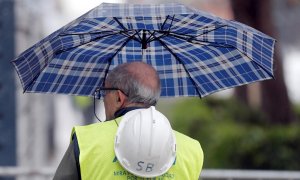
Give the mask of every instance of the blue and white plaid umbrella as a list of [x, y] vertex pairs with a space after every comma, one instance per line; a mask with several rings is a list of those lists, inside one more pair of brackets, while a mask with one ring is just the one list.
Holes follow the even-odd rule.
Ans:
[[141, 5], [133, 4], [114, 4], [104, 3], [88, 12], [45, 38], [24, 52], [12, 62], [18, 73], [24, 92], [55, 93], [88, 96], [93, 96], [96, 89], [104, 84], [106, 74], [118, 64], [135, 61], [143, 61], [153, 66], [158, 72], [161, 80], [162, 92], [161, 96], [169, 97], [180, 96], [198, 96], [202, 97], [217, 91], [267, 79], [273, 78], [273, 63], [274, 39], [250, 27], [240, 23], [223, 19], [179, 4]]

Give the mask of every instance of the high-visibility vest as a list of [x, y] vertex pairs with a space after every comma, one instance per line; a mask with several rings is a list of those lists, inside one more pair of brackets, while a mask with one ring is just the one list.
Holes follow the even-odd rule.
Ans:
[[[113, 121], [107, 121], [109, 122], [97, 123], [85, 126], [74, 126], [72, 133], [76, 133], [80, 153], [79, 157], [80, 171], [82, 180], [112, 180], [116, 179], [125, 180], [131, 180], [129, 179], [140, 180], [152, 179], [159, 180], [171, 180], [175, 179], [180, 180], [198, 180], [203, 164], [203, 152], [199, 142], [178, 132], [174, 131], [176, 139], [176, 159], [172, 167], [164, 175], [154, 178], [142, 178], [134, 176], [123, 168], [119, 163], [114, 152], [114, 141], [117, 129], [117, 124]], [[119, 122], [122, 117], [115, 119]]]

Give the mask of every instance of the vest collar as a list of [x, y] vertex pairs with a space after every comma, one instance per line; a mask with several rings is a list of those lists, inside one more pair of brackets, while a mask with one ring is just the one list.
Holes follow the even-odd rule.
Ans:
[[114, 115], [115, 117], [116, 118], [120, 117], [126, 114], [127, 112], [138, 109], [145, 109], [145, 107], [127, 107], [120, 109], [116, 111]]

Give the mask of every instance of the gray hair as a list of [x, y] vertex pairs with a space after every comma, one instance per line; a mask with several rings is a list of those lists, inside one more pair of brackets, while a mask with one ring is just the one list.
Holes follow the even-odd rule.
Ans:
[[106, 79], [106, 83], [107, 81], [111, 87], [119, 88], [120, 89], [126, 94], [128, 98], [127, 101], [131, 103], [141, 103], [145, 105], [146, 106], [154, 106], [158, 100], [160, 96], [161, 89], [160, 88], [160, 82], [158, 74], [152, 66], [148, 65], [155, 73], [154, 75], [156, 86], [154, 87], [148, 86], [146, 81], [139, 77], [140, 74], [130, 71], [128, 67], [129, 67], [131, 63], [126, 63], [118, 66], [111, 71], [109, 73]]

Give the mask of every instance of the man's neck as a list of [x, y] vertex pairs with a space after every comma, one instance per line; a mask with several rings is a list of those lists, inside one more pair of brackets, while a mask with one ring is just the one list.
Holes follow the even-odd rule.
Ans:
[[125, 107], [120, 109], [115, 112], [114, 117], [117, 118], [122, 116], [126, 114], [127, 112], [138, 109], [143, 109], [148, 107], [136, 106], [131, 106], [129, 107]]

